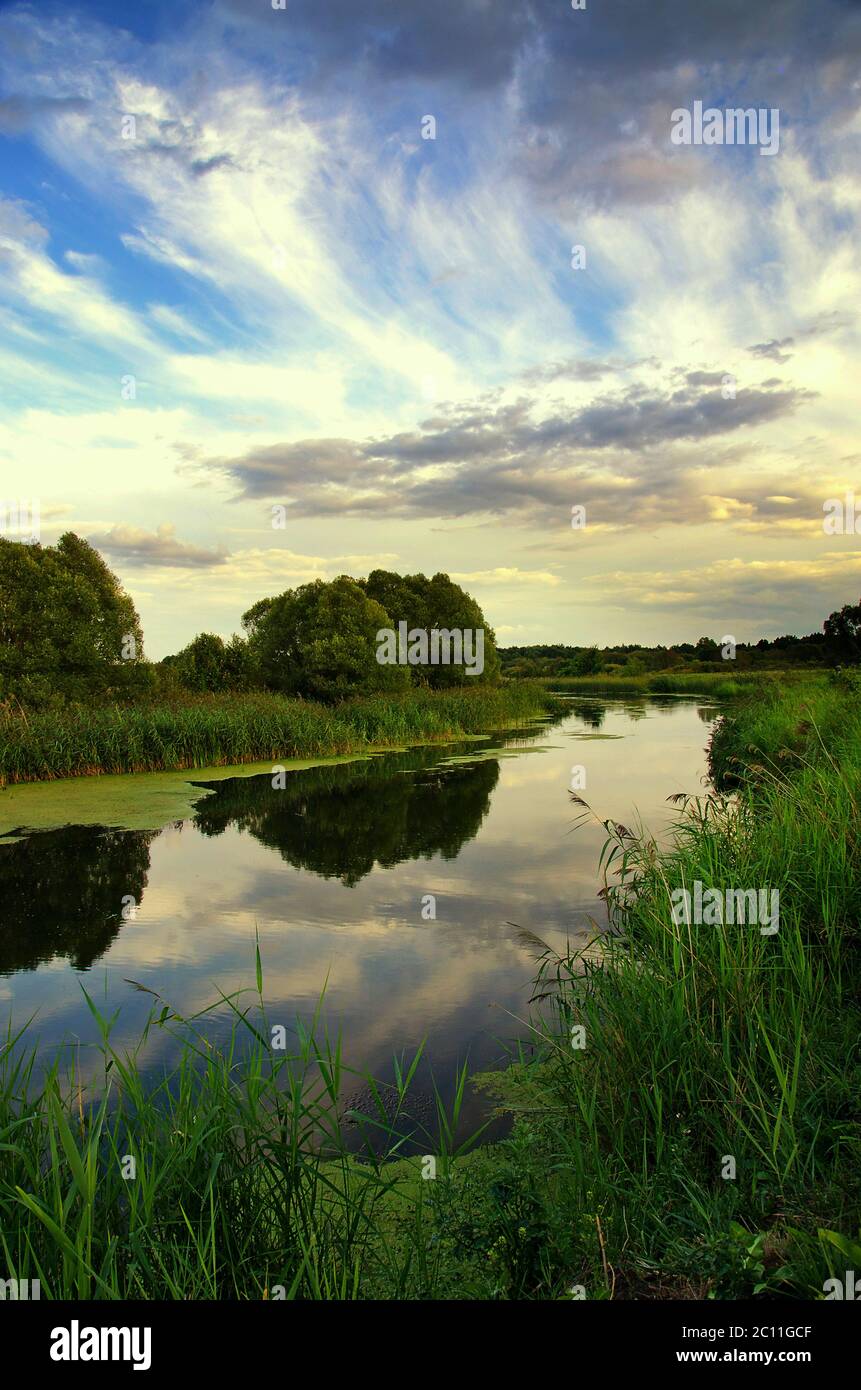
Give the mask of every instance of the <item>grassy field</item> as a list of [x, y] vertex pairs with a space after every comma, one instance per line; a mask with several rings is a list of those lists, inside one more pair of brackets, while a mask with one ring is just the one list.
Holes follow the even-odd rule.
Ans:
[[13, 706], [0, 709], [0, 785], [53, 778], [219, 766], [279, 759], [335, 755], [426, 740], [450, 738], [516, 724], [538, 714], [551, 703], [543, 687], [535, 682], [510, 682], [494, 687], [460, 688], [444, 692], [416, 691], [400, 696], [378, 696], [328, 705], [270, 694], [198, 696], [160, 705], [81, 707], [29, 713]]
[[[345, 1076], [337, 1046], [301, 1032], [290, 1056], [271, 1051], [260, 965], [254, 1014], [239, 1005], [233, 1046], [216, 1056], [205, 1042], [205, 1018], [180, 1020], [157, 999], [150, 1027], [178, 1031], [186, 1046], [178, 1070], [158, 1083], [145, 1081], [135, 1059], [116, 1054], [103, 1021], [104, 1099], [82, 1094], [73, 1062], [42, 1078], [14, 1038], [0, 1052], [0, 1245], [10, 1277], [41, 1279], [44, 1297], [401, 1299], [822, 1298], [824, 1281], [861, 1268], [861, 970], [858, 951], [861, 914], [861, 701], [852, 681], [811, 682], [737, 704], [717, 727], [711, 752], [716, 777], [730, 776], [739, 790], [680, 805], [674, 841], [664, 850], [609, 821], [602, 865], [612, 932], [601, 949], [563, 960], [537, 940], [535, 1050], [479, 1081], [513, 1119], [512, 1135], [496, 1145], [456, 1150], [454, 1139], [466, 1077], [461, 1073], [450, 1115], [441, 1106], [426, 1151], [437, 1161], [434, 1181], [422, 1178], [422, 1160], [402, 1157], [412, 1066], [403, 1063], [381, 1104], [364, 1162], [346, 1148], [341, 1125]], [[764, 935], [755, 924], [714, 927], [674, 923], [670, 893], [698, 881], [710, 887], [779, 890], [779, 928]]]
[[709, 695], [721, 699], [734, 698], [753, 688], [771, 689], [826, 680], [823, 672], [812, 676], [800, 672], [750, 671], [730, 672], [657, 673], [633, 676], [607, 675], [538, 678], [548, 689], [582, 694], [651, 695], [670, 694]]

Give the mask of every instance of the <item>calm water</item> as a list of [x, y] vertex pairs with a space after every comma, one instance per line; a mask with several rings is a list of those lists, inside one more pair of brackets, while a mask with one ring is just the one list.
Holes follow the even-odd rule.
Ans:
[[[95, 1079], [97, 1030], [83, 998], [82, 983], [103, 1010], [120, 1009], [114, 1043], [136, 1042], [153, 1000], [126, 982], [131, 979], [155, 991], [186, 1017], [230, 991], [253, 988], [255, 930], [259, 936], [269, 1023], [309, 1022], [327, 979], [324, 1014], [332, 1031], [342, 1030], [345, 1064], [386, 1077], [394, 1054], [410, 1053], [426, 1038], [428, 1064], [443, 1093], [465, 1058], [475, 1070], [500, 1062], [506, 1041], [522, 1035], [535, 962], [516, 931], [524, 926], [556, 949], [584, 942], [606, 918], [597, 894], [601, 827], [577, 828], [568, 790], [574, 764], [586, 768], [585, 796], [597, 812], [631, 824], [638, 817], [658, 834], [671, 818], [670, 793], [702, 793], [706, 743], [716, 707], [679, 699], [647, 702], [576, 699], [564, 720], [517, 733], [290, 773], [285, 790], [273, 790], [268, 776], [218, 782], [192, 818], [149, 832], [74, 827], [39, 832], [0, 847], [0, 1017], [21, 1024], [32, 1014], [43, 1049], [63, 1040], [80, 1041], [81, 1072]], [[142, 1057], [155, 1068], [172, 1061], [173, 1039], [154, 1029]], [[230, 1029], [228, 1009], [210, 1016], [206, 1033], [216, 1044]], [[436, 920], [422, 918], [422, 901], [433, 894]], [[132, 920], [121, 917], [124, 897], [139, 904]], [[419, 1089], [430, 1087], [427, 1067], [418, 1077]]]

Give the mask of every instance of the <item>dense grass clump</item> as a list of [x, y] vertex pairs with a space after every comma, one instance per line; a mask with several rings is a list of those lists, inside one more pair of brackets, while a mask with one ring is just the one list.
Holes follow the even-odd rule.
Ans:
[[766, 684], [757, 688], [752, 698], [721, 719], [711, 739], [709, 753], [710, 771], [718, 786], [729, 788], [741, 781], [757, 781], [766, 770], [777, 775], [815, 764], [846, 767], [856, 764], [861, 727], [861, 677], [850, 671], [834, 671], [829, 677], [807, 678], [794, 687]]
[[549, 689], [583, 694], [632, 695], [669, 694], [710, 695], [718, 699], [730, 699], [750, 691], [754, 691], [784, 688], [784, 682], [811, 682], [811, 676], [800, 673], [787, 673], [767, 671], [729, 671], [725, 672], [708, 671], [687, 673], [681, 672], [628, 675], [615, 674], [565, 677], [541, 677]]
[[17, 706], [0, 708], [0, 784], [105, 773], [124, 773], [238, 764], [248, 762], [334, 755], [431, 739], [444, 739], [517, 723], [539, 714], [550, 703], [541, 686], [531, 682], [513, 682], [494, 687], [457, 688], [440, 692], [418, 691], [346, 701], [333, 706], [271, 694], [203, 695], [163, 704], [97, 707], [69, 706], [56, 711], [27, 713]]
[[[120, 1054], [110, 1042], [110, 1025], [87, 999], [100, 1027], [103, 1073], [94, 1093], [82, 1083], [76, 1063], [56, 1063], [43, 1076], [12, 1034], [0, 1048], [0, 1261], [9, 1279], [39, 1281], [41, 1299], [148, 1299], [207, 1300], [407, 1298], [434, 1296], [445, 1274], [429, 1239], [431, 1182], [423, 1181], [421, 1160], [400, 1157], [406, 1137], [419, 1137], [408, 1115], [408, 1092], [421, 1052], [386, 1087], [371, 1085], [374, 1106], [358, 1118], [365, 1147], [354, 1153], [344, 1142], [343, 1084], [347, 1078], [338, 1043], [320, 1036], [318, 1017], [307, 1032], [299, 1025], [290, 1051], [273, 1051], [262, 996], [262, 975], [258, 959], [259, 1004], [252, 1010], [227, 999], [237, 1018], [229, 1044], [216, 1053], [205, 1038], [205, 1014], [182, 1020], [166, 1005], [154, 1008], [147, 1030], [166, 1028], [184, 1044], [180, 1064], [160, 1078], [145, 1077], [136, 1055]], [[461, 1071], [449, 1113], [438, 1098], [431, 1145], [438, 1179], [444, 1180], [457, 1153], [453, 1143], [466, 1077]]]
[[[755, 763], [733, 798], [717, 794], [685, 803], [669, 851], [625, 827], [606, 821], [606, 886], [612, 932], [599, 957], [544, 958], [542, 990], [554, 1007], [554, 1024], [542, 1026], [540, 1057], [489, 1081], [511, 1112], [539, 1202], [535, 1219], [545, 1233], [532, 1258], [532, 1292], [561, 1287], [562, 1273], [593, 1296], [748, 1296], [761, 1293], [822, 1298], [824, 1279], [854, 1267], [861, 1216], [861, 964], [861, 747], [857, 696], [813, 682], [802, 692], [777, 692], [772, 703], [739, 707], [715, 737], [723, 759], [729, 748], [750, 749]], [[698, 881], [706, 888], [779, 890], [779, 930], [765, 935], [756, 924], [690, 925], [675, 922], [671, 894]]]

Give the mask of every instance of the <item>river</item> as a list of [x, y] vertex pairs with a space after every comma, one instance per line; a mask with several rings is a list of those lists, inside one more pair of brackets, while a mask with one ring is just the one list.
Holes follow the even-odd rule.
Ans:
[[[253, 1002], [256, 938], [259, 942], [269, 1025], [310, 1024], [325, 986], [321, 1023], [342, 1036], [344, 1066], [386, 1078], [393, 1054], [409, 1058], [424, 1039], [427, 1052], [415, 1080], [418, 1094], [428, 1097], [433, 1083], [449, 1098], [458, 1064], [476, 1070], [500, 1065], [513, 1038], [529, 1039], [528, 1004], [537, 961], [522, 928], [558, 951], [581, 947], [607, 924], [597, 869], [604, 830], [597, 824], [574, 826], [571, 781], [599, 816], [647, 826], [661, 837], [675, 813], [667, 798], [677, 792], [703, 794], [707, 734], [720, 708], [702, 698], [613, 699], [570, 698], [566, 715], [515, 732], [290, 770], [274, 788], [271, 774], [208, 779], [206, 771], [180, 774], [191, 801], [185, 814], [145, 829], [100, 824], [62, 825], [70, 783], [44, 788], [56, 826], [0, 841], [0, 1018], [20, 1027], [30, 1016], [42, 1052], [71, 1041], [83, 1081], [101, 1076], [97, 1029], [81, 986], [105, 1015], [119, 1009], [111, 1040], [122, 1049], [136, 1042], [154, 1002], [150, 989], [185, 1018], [238, 990], [241, 1004]], [[172, 1063], [179, 1044], [168, 1030], [153, 1029], [139, 1055], [147, 1069]], [[234, 1015], [222, 1005], [202, 1025], [211, 1044], [224, 1047]], [[142, 776], [102, 780], [142, 804], [153, 778]], [[482, 1102], [469, 1096], [464, 1116], [479, 1117]]]

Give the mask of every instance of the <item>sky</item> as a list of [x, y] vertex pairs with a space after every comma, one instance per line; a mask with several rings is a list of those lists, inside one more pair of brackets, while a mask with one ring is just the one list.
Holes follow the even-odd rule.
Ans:
[[[858, 409], [861, 356], [861, 0], [581, 0], [317, 0], [144, 0], [136, 4], [0, 4], [0, 502], [38, 500], [43, 544], [72, 529], [99, 548], [138, 605], [150, 658], [176, 651], [201, 630], [230, 636], [253, 601], [312, 580], [373, 570], [448, 572], [478, 598], [500, 643], [664, 643], [731, 634], [739, 641], [820, 630], [823, 618], [861, 593], [861, 532], [825, 533], [825, 504], [861, 491]], [[768, 118], [741, 143], [678, 143], [679, 117], [702, 110], [752, 109]]]

